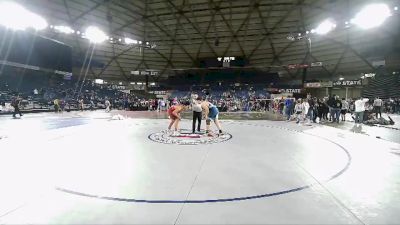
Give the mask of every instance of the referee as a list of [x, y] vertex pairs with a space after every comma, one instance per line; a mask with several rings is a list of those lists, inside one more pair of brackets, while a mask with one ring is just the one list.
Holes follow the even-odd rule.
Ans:
[[202, 112], [201, 101], [202, 103], [202, 97], [198, 96], [195, 100], [193, 97], [192, 102], [193, 118], [192, 129], [192, 133], [195, 133], [196, 123], [196, 119], [198, 122], [197, 127], [197, 131], [200, 132], [201, 130]]

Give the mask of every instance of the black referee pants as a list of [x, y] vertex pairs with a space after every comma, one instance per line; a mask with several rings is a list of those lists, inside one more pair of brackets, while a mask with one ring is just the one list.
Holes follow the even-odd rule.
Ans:
[[196, 123], [196, 119], [198, 122], [197, 131], [200, 132], [202, 117], [202, 112], [195, 112], [194, 110], [193, 115], [192, 131], [194, 133], [195, 133]]

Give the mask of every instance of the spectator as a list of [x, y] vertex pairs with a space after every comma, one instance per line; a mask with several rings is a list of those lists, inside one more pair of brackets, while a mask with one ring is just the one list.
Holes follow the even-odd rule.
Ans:
[[54, 103], [54, 107], [55, 113], [58, 113], [60, 110], [59, 100], [57, 99], [56, 99], [52, 102]]
[[364, 115], [365, 109], [365, 105], [369, 100], [370, 99], [360, 97], [356, 102], [355, 100], [355, 123], [358, 124], [362, 124], [363, 122]]
[[294, 101], [293, 103], [292, 99], [288, 98], [286, 98], [285, 103], [285, 113], [287, 117], [288, 122], [289, 121], [292, 114], [293, 107]]
[[346, 115], [349, 109], [349, 104], [344, 97], [342, 100], [341, 115], [342, 121], [345, 121], [346, 119]]
[[20, 109], [21, 99], [19, 95], [16, 95], [18, 96], [14, 98], [12, 102], [12, 106], [14, 107], [13, 118], [16, 118], [16, 114], [19, 114], [21, 118], [22, 115], [23, 116], [21, 112], [20, 113]]
[[383, 101], [378, 97], [376, 97], [373, 104], [373, 108], [376, 115], [376, 118], [378, 118], [378, 113], [380, 116], [381, 119], [382, 117], [382, 113]]
[[302, 119], [302, 116], [304, 112], [304, 105], [303, 107], [302, 102], [299, 98], [299, 100], [297, 100], [297, 102], [295, 106], [296, 122], [298, 124], [299, 124], [301, 119]]
[[333, 122], [335, 122], [339, 123], [340, 118], [340, 114], [342, 107], [342, 103], [339, 97], [340, 96], [335, 96], [334, 101], [333, 108], [332, 106], [333, 110]]
[[327, 102], [327, 105], [329, 109], [329, 115], [330, 113], [329, 120], [329, 121], [333, 121], [333, 123], [335, 119], [334, 117], [335, 113], [334, 109], [335, 99], [336, 95], [334, 95], [330, 97], [329, 98]]

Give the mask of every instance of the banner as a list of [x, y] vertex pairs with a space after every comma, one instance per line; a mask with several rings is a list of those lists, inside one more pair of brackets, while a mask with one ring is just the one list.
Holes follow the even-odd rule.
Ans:
[[313, 62], [312, 64], [311, 62], [311, 67], [322, 67], [323, 65], [323, 63], [321, 62]]
[[335, 86], [360, 86], [362, 85], [362, 81], [360, 80], [344, 80], [340, 81], [337, 81], [332, 84]]
[[302, 89], [280, 89], [279, 92], [282, 93], [302, 93]]
[[333, 82], [331, 81], [324, 81], [322, 82], [315, 82], [305, 83], [304, 86], [306, 88], [320, 88], [333, 87]]

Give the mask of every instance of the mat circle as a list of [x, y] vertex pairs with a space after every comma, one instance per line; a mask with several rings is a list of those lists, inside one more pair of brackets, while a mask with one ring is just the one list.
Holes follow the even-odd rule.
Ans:
[[198, 133], [192, 134], [192, 131], [185, 129], [174, 135], [171, 131], [162, 131], [153, 133], [148, 136], [148, 139], [155, 142], [163, 144], [187, 145], [202, 145], [200, 144], [206, 145], [220, 143], [228, 141], [232, 139], [232, 135], [228, 133], [223, 133], [222, 135], [218, 135], [215, 132], [213, 136], [209, 136], [203, 131]]

